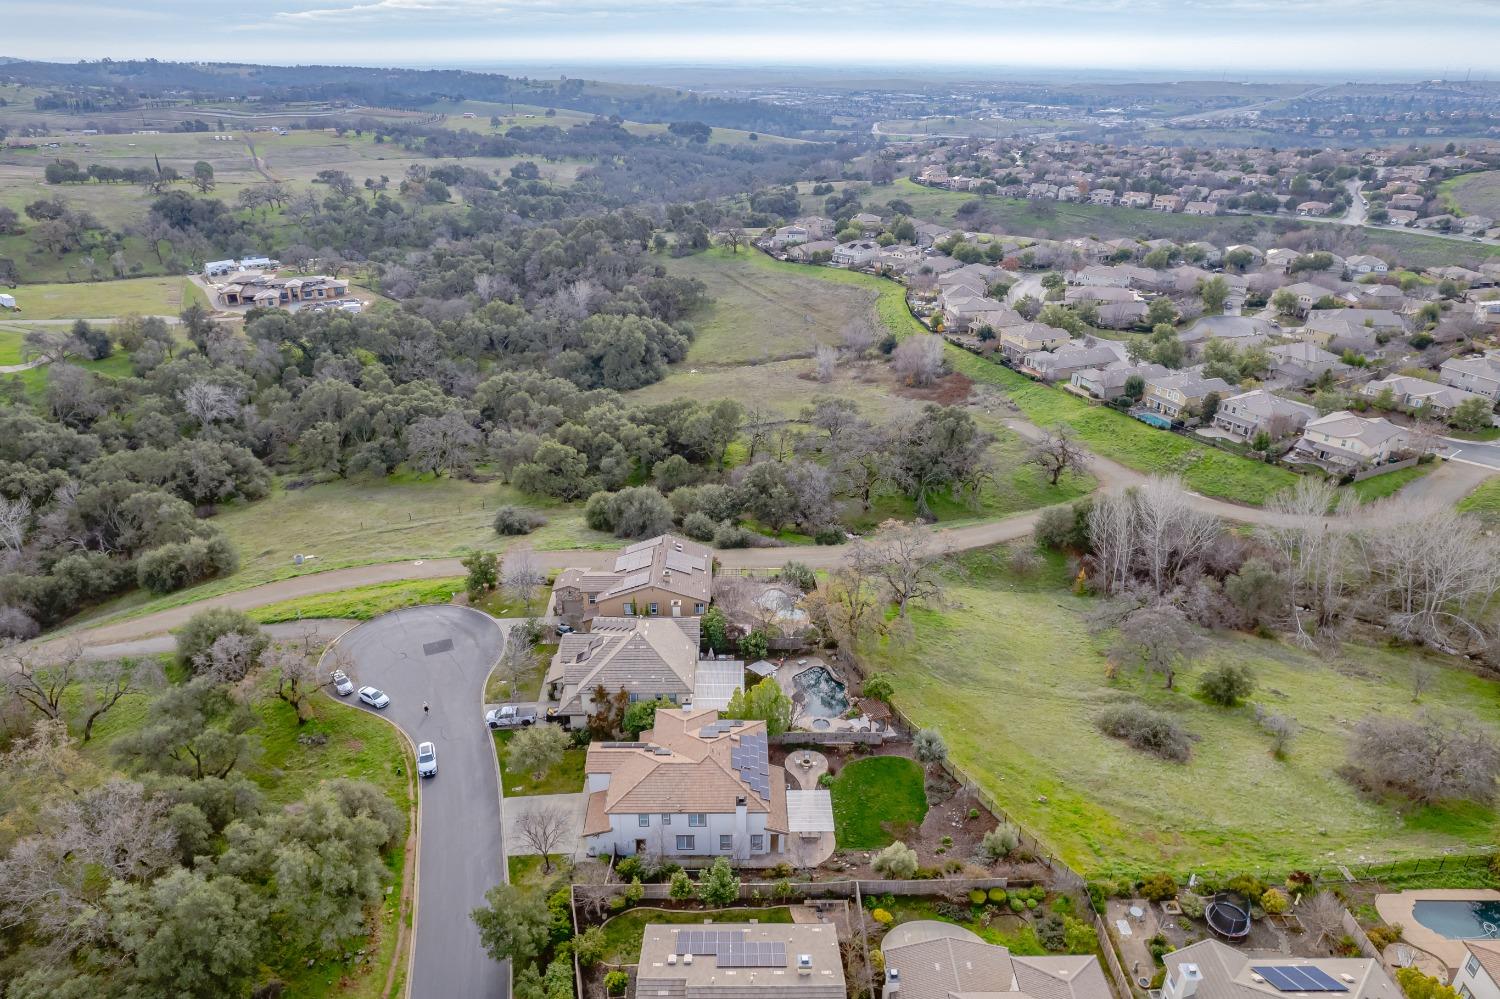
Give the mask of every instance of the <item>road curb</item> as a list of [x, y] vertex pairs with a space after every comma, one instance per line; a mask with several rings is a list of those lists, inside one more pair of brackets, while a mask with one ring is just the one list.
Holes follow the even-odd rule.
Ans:
[[[422, 800], [415, 772], [415, 745], [410, 735], [398, 724], [386, 716], [375, 712], [360, 712], [375, 717], [395, 730], [401, 738], [409, 753], [407, 771], [408, 787], [414, 803], [408, 853], [411, 866], [411, 923], [406, 942], [406, 958], [408, 969], [402, 994], [405, 999], [410, 999], [417, 926], [420, 913], [420, 894], [419, 890], [422, 816]], [[361, 621], [344, 630], [327, 644], [319, 658], [318, 669], [322, 672], [326, 658], [344, 637], [367, 622]], [[320, 683], [319, 688], [332, 703], [358, 711], [356, 707], [336, 697], [330, 697]], [[398, 934], [401, 930], [400, 914], [398, 910]], [[390, 994], [383, 990], [382, 995]]]

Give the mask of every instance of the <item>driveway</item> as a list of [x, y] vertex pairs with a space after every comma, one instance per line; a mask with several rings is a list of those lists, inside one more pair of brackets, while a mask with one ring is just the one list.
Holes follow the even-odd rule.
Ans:
[[[420, 815], [416, 915], [409, 995], [413, 997], [506, 997], [510, 988], [507, 967], [487, 957], [468, 913], [483, 904], [485, 891], [503, 880], [504, 854], [498, 770], [491, 737], [482, 717], [483, 689], [488, 673], [502, 652], [505, 631], [501, 623], [477, 611], [450, 605], [402, 609], [359, 625], [335, 645], [352, 657], [354, 684], [376, 686], [392, 699], [381, 714], [401, 728], [413, 743], [435, 742], [439, 770], [435, 778], [419, 781]], [[372, 712], [352, 695], [345, 702]]]

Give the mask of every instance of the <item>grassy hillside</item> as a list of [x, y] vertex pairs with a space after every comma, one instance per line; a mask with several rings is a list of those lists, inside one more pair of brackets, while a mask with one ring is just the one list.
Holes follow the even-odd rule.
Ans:
[[[953, 759], [1022, 823], [1076, 868], [1086, 871], [1289, 870], [1479, 848], [1493, 843], [1495, 813], [1478, 805], [1398, 810], [1360, 797], [1337, 774], [1349, 728], [1369, 712], [1411, 713], [1411, 664], [1423, 653], [1353, 644], [1334, 657], [1310, 653], [1279, 642], [1228, 633], [1214, 635], [1200, 666], [1178, 679], [1179, 692], [1164, 691], [1160, 678], [1128, 673], [1108, 681], [1102, 653], [1108, 638], [1092, 633], [1084, 617], [1094, 601], [1070, 595], [1066, 563], [1055, 557], [1040, 576], [1018, 579], [1006, 571], [1003, 549], [964, 558], [942, 609], [913, 611], [914, 640], [868, 654], [869, 666], [892, 676], [896, 703], [916, 724], [940, 729]], [[1140, 753], [1098, 732], [1092, 718], [1105, 707], [1135, 697], [1168, 712], [1199, 737], [1188, 764], [1172, 764]], [[1192, 696], [1197, 670], [1226, 661], [1247, 665], [1257, 676], [1253, 701], [1294, 717], [1301, 728], [1285, 760], [1274, 759], [1249, 705], [1223, 710]], [[1439, 677], [1423, 703], [1463, 706], [1500, 735], [1500, 701], [1494, 684], [1434, 657]]]

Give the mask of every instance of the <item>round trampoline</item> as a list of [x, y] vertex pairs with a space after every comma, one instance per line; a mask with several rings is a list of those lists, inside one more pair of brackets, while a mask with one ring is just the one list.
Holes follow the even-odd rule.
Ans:
[[1246, 908], [1236, 902], [1222, 899], [1215, 899], [1205, 907], [1205, 918], [1209, 927], [1215, 934], [1228, 941], [1241, 941], [1249, 935], [1250, 925], [1250, 917]]

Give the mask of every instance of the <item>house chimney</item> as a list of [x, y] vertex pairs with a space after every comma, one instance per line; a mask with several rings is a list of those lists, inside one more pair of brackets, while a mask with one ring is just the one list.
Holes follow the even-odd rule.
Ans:
[[1185, 962], [1179, 964], [1174, 974], [1169, 977], [1163, 990], [1164, 999], [1192, 999], [1196, 994], [1199, 983], [1203, 980], [1198, 964]]
[[748, 801], [745, 795], [736, 796], [735, 838], [734, 842], [736, 856], [742, 860], [748, 859], [749, 836], [748, 829]]
[[883, 991], [883, 999], [891, 999], [899, 994], [900, 990], [900, 984], [899, 969], [894, 967], [887, 967]]

